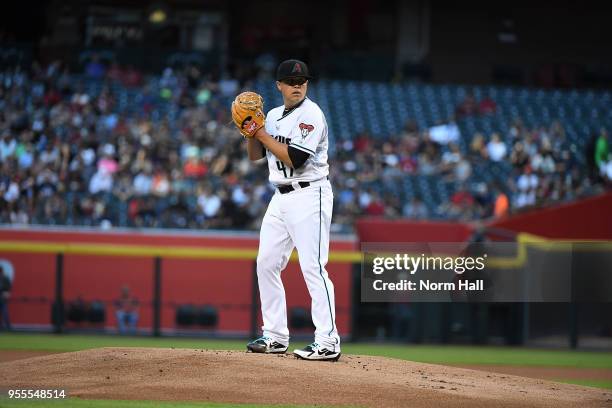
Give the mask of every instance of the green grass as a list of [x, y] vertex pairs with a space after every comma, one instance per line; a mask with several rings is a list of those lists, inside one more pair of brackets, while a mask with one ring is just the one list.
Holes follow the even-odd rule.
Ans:
[[[283, 408], [308, 408], [313, 406], [283, 405], [236, 404], [212, 403], [180, 402], [143, 401], [139, 400], [134, 401], [118, 400], [85, 400], [73, 398], [69, 398], [61, 400], [10, 400], [3, 397], [0, 401], [0, 407], [15, 407], [19, 408], [23, 407], [42, 408], [104, 408], [108, 407], [117, 408], [231, 408], [235, 407], [240, 408], [262, 408], [266, 407]], [[321, 408], [321, 406], [316, 407]]]
[[[351, 344], [347, 343], [342, 345], [344, 354], [359, 354], [390, 357], [428, 363], [462, 365], [483, 364], [498, 365], [562, 367], [595, 368], [612, 369], [612, 353], [583, 351], [538, 349], [511, 347], [473, 346], [448, 346], [380, 344]], [[2, 333], [0, 337], [0, 349], [53, 351], [57, 352], [74, 351], [102, 347], [162, 347], [234, 350], [245, 350], [245, 341], [204, 339], [103, 336], [12, 333]], [[293, 343], [290, 347], [303, 347], [306, 343]]]
[[125, 347], [196, 348], [235, 350], [241, 350], [245, 348], [245, 342], [234, 340], [220, 340], [184, 338], [129, 337], [105, 335], [66, 335], [44, 334], [14, 333], [1, 333], [0, 338], [0, 349], [25, 350], [32, 350], [64, 352], [103, 347]]
[[560, 367], [597, 368], [612, 369], [612, 353], [583, 351], [538, 349], [511, 347], [475, 346], [431, 346], [348, 344], [343, 346], [343, 352], [358, 354], [374, 355], [390, 357], [428, 363], [440, 364], [467, 365], [477, 364], [490, 365], [537, 366]]
[[585, 386], [608, 389], [612, 389], [612, 380], [608, 380], [602, 379], [598, 380], [592, 379], [568, 379], [565, 378], [561, 379], [555, 379], [555, 381], [564, 383], [580, 385]]

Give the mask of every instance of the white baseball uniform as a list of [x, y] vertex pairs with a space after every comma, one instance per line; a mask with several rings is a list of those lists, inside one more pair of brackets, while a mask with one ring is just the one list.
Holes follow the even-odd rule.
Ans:
[[[306, 98], [303, 102], [283, 115], [284, 105], [271, 110], [266, 117], [266, 131], [277, 140], [309, 154], [305, 163], [297, 169], [287, 167], [270, 152], [265, 151], [270, 173], [269, 179], [276, 187], [292, 186], [294, 190], [283, 194], [277, 189], [270, 202], [262, 222], [257, 263], [257, 272], [263, 320], [263, 335], [285, 345], [289, 344], [289, 332], [287, 324], [287, 312], [284, 287], [281, 278], [281, 272], [286, 266], [293, 249], [297, 249], [300, 266], [312, 300], [311, 313], [315, 328], [315, 342], [339, 350], [340, 341], [335, 322], [334, 287], [325, 268], [328, 260], [330, 228], [333, 204], [333, 193], [328, 177], [328, 129], [324, 114], [317, 104]], [[307, 181], [310, 185], [304, 187]]]

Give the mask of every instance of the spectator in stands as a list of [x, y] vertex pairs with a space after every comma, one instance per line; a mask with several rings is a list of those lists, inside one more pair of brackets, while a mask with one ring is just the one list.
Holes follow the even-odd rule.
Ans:
[[142, 170], [138, 174], [134, 179], [133, 184], [133, 188], [136, 195], [143, 196], [148, 196], [152, 191], [153, 178], [152, 175], [152, 164], [149, 162], [147, 162]]
[[431, 175], [435, 174], [438, 170], [437, 163], [433, 161], [432, 155], [427, 152], [423, 152], [418, 157], [418, 172], [423, 175]]
[[482, 133], [478, 132], [473, 135], [472, 140], [470, 144], [469, 157], [471, 160], [476, 161], [482, 159], [488, 159], [488, 152], [487, 148], [485, 144], [485, 139]]
[[88, 314], [90, 309], [89, 307], [89, 303], [84, 300], [82, 294], [78, 294], [74, 300], [68, 302], [66, 310], [67, 319], [72, 322], [79, 324], [83, 322], [87, 321]]
[[28, 169], [33, 166], [34, 158], [34, 148], [31, 143], [25, 141], [26, 138], [24, 136], [24, 141], [20, 143], [17, 149], [17, 153], [16, 154], [18, 162], [18, 167], [21, 169]]
[[457, 220], [467, 220], [471, 218], [472, 211], [473, 211], [475, 202], [474, 197], [469, 190], [467, 185], [464, 183], [456, 183], [456, 190], [452, 195], [450, 201], [441, 204], [438, 209], [438, 213], [445, 214], [446, 218]]
[[104, 167], [100, 167], [92, 177], [90, 181], [89, 188], [89, 192], [92, 194], [102, 193], [107, 192], [111, 192], [113, 187], [113, 180], [112, 173]]
[[137, 327], [139, 316], [139, 302], [137, 298], [131, 295], [129, 287], [126, 285], [122, 286], [119, 298], [115, 300], [114, 304], [115, 306], [115, 315], [117, 320], [118, 328], [120, 334], [136, 334]]
[[475, 205], [472, 210], [472, 215], [480, 219], [488, 218], [492, 215], [494, 198], [489, 190], [488, 184], [484, 182], [477, 182], [472, 187], [472, 194], [474, 199]]
[[461, 157], [459, 161], [455, 167], [454, 174], [454, 178], [456, 181], [463, 182], [467, 181], [472, 174], [472, 167], [469, 161], [462, 157]]
[[499, 218], [504, 216], [508, 214], [509, 210], [509, 200], [507, 195], [497, 186], [494, 193], [495, 194], [494, 209], [493, 213], [494, 217]]
[[170, 192], [170, 182], [167, 173], [159, 166], [158, 166], [153, 177], [152, 181], [151, 190], [152, 194], [158, 197], [167, 197]]
[[385, 203], [377, 192], [372, 192], [370, 201], [364, 209], [366, 215], [373, 216], [381, 216], [385, 215], [386, 209]]
[[29, 214], [25, 200], [20, 200], [17, 204], [17, 206], [13, 207], [9, 215], [9, 223], [16, 225], [24, 225], [24, 226], [28, 224], [30, 220]]
[[238, 93], [239, 83], [235, 78], [231, 78], [228, 73], [224, 73], [219, 83], [219, 90], [221, 95], [225, 97], [234, 97]]
[[468, 92], [465, 97], [463, 101], [457, 106], [456, 111], [456, 117], [459, 118], [476, 114], [478, 108], [476, 100], [472, 92]]
[[595, 164], [597, 168], [601, 171], [607, 162], [610, 151], [609, 152], [608, 135], [606, 129], [602, 128], [601, 130], [595, 146]]
[[402, 216], [413, 219], [427, 219], [429, 216], [429, 212], [426, 205], [422, 201], [419, 196], [414, 196], [411, 201], [404, 205], [402, 212]]
[[64, 223], [66, 218], [67, 208], [65, 201], [60, 198], [58, 194], [54, 194], [54, 195], [43, 201], [41, 201], [42, 207], [42, 213], [41, 217], [45, 224], [55, 225]]
[[19, 200], [20, 196], [20, 192], [18, 182], [19, 181], [17, 177], [13, 177], [11, 181], [8, 176], [4, 176], [0, 183], [0, 193], [3, 193], [2, 197], [7, 204], [9, 208], [13, 208], [15, 202]]
[[165, 99], [172, 97], [173, 92], [177, 90], [179, 86], [179, 79], [171, 67], [166, 67], [163, 71], [162, 75], [159, 82], [160, 90], [160, 96]]
[[438, 168], [438, 173], [448, 181], [452, 181], [456, 180], [461, 181], [466, 181], [471, 174], [471, 166], [468, 160], [465, 159], [461, 153], [459, 146], [453, 143], [449, 145], [449, 150], [442, 154], [442, 158]]
[[524, 167], [523, 172], [517, 179], [518, 194], [515, 200], [515, 207], [520, 208], [534, 205], [536, 202], [536, 194], [539, 184], [539, 179], [537, 175], [533, 173], [531, 167], [528, 165]]
[[529, 156], [525, 150], [523, 141], [517, 141], [514, 145], [512, 150], [510, 159], [512, 164], [515, 168], [522, 168], [529, 163]]
[[202, 212], [205, 220], [211, 219], [217, 216], [221, 207], [221, 201], [220, 197], [212, 192], [212, 188], [208, 185], [199, 188], [200, 193], [197, 199], [198, 206]]
[[609, 186], [612, 186], [612, 154], [609, 154], [607, 162], [601, 167], [602, 174], [604, 178], [604, 179]]
[[461, 136], [460, 131], [453, 118], [447, 123], [439, 124], [433, 127], [429, 128], [430, 139], [435, 142], [441, 145], [445, 145], [451, 143], [457, 143]]
[[14, 155], [17, 147], [17, 141], [13, 137], [9, 131], [5, 131], [0, 142], [0, 162], [5, 162], [6, 160]]
[[48, 165], [43, 167], [45, 169], [40, 172], [36, 178], [36, 186], [38, 193], [38, 198], [45, 197], [49, 197], [56, 193], [58, 187], [59, 177], [57, 173], [53, 169], [52, 165]]
[[560, 152], [568, 148], [567, 143], [567, 139], [566, 132], [563, 126], [559, 120], [554, 120], [551, 124], [548, 131], [549, 136], [552, 146], [552, 152]]
[[132, 65], [128, 65], [128, 66], [122, 78], [122, 82], [124, 86], [129, 87], [137, 87], [142, 85], [143, 79], [142, 73], [138, 70]]
[[491, 139], [487, 145], [488, 156], [491, 160], [496, 162], [501, 161], [504, 159], [507, 153], [507, 149], [505, 143], [501, 139], [500, 134], [496, 132], [491, 135]]
[[556, 168], [555, 161], [552, 154], [550, 142], [549, 142], [548, 138], [542, 139], [542, 141], [540, 150], [534, 155], [531, 158], [530, 164], [532, 169], [537, 172], [548, 174], [553, 173]]
[[193, 179], [197, 179], [203, 177], [206, 173], [208, 169], [205, 163], [200, 159], [199, 154], [199, 149], [196, 147], [191, 147], [186, 151], [187, 159], [184, 165], [183, 170], [185, 177]]
[[1, 264], [0, 267], [0, 329], [11, 330], [11, 326], [9, 317], [8, 304], [12, 288], [12, 283], [9, 277], [6, 273], [3, 266]]
[[485, 115], [493, 114], [496, 112], [497, 106], [494, 100], [488, 97], [484, 97], [479, 103], [479, 112], [480, 114]]
[[419, 142], [419, 130], [418, 125], [415, 120], [408, 120], [404, 125], [404, 127], [400, 135], [401, 144], [409, 153], [413, 153], [417, 149]]
[[93, 54], [90, 59], [85, 68], [85, 74], [90, 77], [95, 79], [99, 79], [105, 76], [105, 66], [101, 62], [99, 57], [97, 54]]
[[451, 174], [454, 170], [456, 166], [462, 158], [461, 153], [457, 144], [453, 143], [448, 146], [448, 150], [442, 154], [441, 162], [439, 167], [439, 171], [441, 175], [446, 175]]
[[372, 200], [372, 194], [371, 190], [367, 189], [359, 189], [357, 200], [358, 206], [359, 206], [361, 210], [365, 209], [370, 203]]
[[537, 152], [539, 150], [539, 146], [537, 142], [538, 136], [537, 131], [531, 129], [526, 131], [524, 135], [523, 142], [525, 151], [530, 158], [534, 156]]
[[353, 146], [354, 150], [359, 153], [363, 153], [369, 150], [372, 144], [371, 139], [367, 133], [368, 132], [363, 132], [359, 134], [358, 134], [356, 138], [354, 139]]
[[124, 72], [116, 61], [113, 61], [110, 66], [107, 72], [106, 73], [106, 77], [112, 82], [116, 83], [120, 83], [123, 78], [124, 74]]

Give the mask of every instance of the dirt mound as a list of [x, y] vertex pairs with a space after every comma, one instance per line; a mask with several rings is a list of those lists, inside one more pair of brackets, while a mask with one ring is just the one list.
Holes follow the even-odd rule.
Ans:
[[342, 356], [338, 363], [296, 360], [292, 355], [267, 355], [230, 351], [217, 351], [185, 349], [119, 348], [103, 348], [52, 355], [0, 363], [0, 388], [65, 388], [72, 397], [103, 399], [139, 399], [173, 401], [205, 401], [241, 403], [324, 405], [353, 405], [373, 407], [491, 407], [567, 407], [612, 406], [612, 393], [604, 390], [446, 366], [417, 363], [387, 358], [351, 355]]

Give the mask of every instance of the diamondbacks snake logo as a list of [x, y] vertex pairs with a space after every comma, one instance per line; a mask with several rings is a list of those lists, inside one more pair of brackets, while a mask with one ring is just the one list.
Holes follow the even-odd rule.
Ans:
[[314, 130], [314, 126], [312, 125], [307, 124], [303, 123], [300, 123], [299, 126], [301, 132], [302, 138], [305, 138], [308, 134]]

